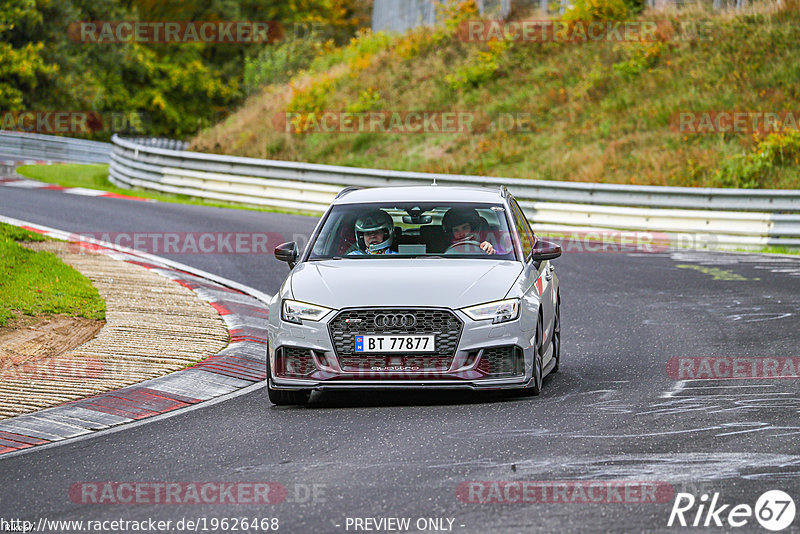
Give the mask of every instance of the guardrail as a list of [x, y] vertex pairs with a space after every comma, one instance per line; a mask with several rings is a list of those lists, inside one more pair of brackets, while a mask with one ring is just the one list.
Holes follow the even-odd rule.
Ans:
[[185, 151], [188, 146], [187, 142], [179, 140], [166, 138], [149, 138], [137, 137], [135, 138], [126, 138], [126, 140], [137, 145], [170, 150]]
[[420, 173], [277, 161], [188, 152], [184, 142], [166, 139], [124, 139], [114, 136], [111, 144], [56, 136], [0, 131], [0, 158], [85, 162], [110, 162], [110, 180], [118, 186], [142, 188], [228, 202], [314, 212], [322, 212], [342, 187], [352, 185], [368, 187], [395, 185], [424, 185], [429, 184], [482, 186], [494, 188], [504, 185], [517, 197], [540, 233], [561, 233], [568, 231], [622, 230], [667, 233], [675, 242], [701, 248], [784, 246], [800, 249], [800, 190], [750, 190], [666, 187], [544, 181], [491, 177]]
[[16, 160], [40, 160], [64, 162], [91, 163], [109, 163], [113, 144], [74, 138], [30, 133], [0, 130], [0, 158], [12, 158]]
[[110, 180], [118, 186], [143, 188], [215, 200], [315, 212], [323, 211], [343, 186], [372, 186], [432, 184], [495, 187], [506, 185], [527, 211], [538, 231], [553, 232], [611, 229], [691, 235], [696, 246], [744, 247], [781, 246], [800, 248], [800, 190], [749, 190], [595, 184], [394, 171], [245, 158], [165, 149], [114, 136]]

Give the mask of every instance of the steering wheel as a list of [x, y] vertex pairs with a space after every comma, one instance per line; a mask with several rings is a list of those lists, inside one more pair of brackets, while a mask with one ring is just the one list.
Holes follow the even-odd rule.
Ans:
[[[480, 248], [481, 242], [474, 240], [464, 240], [453, 244], [445, 250], [445, 254], [456, 254], [458, 253], [467, 254], [479, 252], [485, 252]], [[463, 249], [465, 250], [458, 250]]]

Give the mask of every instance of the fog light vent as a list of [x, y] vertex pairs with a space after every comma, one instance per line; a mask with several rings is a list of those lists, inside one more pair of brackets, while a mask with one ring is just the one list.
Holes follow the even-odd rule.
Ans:
[[307, 377], [317, 370], [312, 355], [312, 350], [308, 349], [288, 347], [281, 347], [276, 352], [276, 375], [285, 378], [303, 378]]
[[492, 378], [501, 378], [519, 376], [524, 374], [524, 361], [522, 349], [516, 346], [507, 346], [483, 349], [480, 355], [480, 360], [478, 364], [477, 369]]

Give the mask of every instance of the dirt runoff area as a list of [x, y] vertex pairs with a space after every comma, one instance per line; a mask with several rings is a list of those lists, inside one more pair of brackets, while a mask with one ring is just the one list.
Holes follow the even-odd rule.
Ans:
[[7, 371], [26, 363], [60, 355], [94, 338], [104, 325], [106, 321], [59, 315], [50, 315], [35, 317], [18, 315], [16, 319], [0, 329], [0, 377], [7, 378]]
[[218, 312], [188, 289], [145, 268], [61, 242], [26, 243], [29, 248], [53, 252], [89, 279], [106, 302], [106, 322], [58, 315], [32, 318], [21, 316], [0, 330], [0, 419], [23, 414], [126, 386], [181, 369], [217, 353], [229, 343], [228, 331]]

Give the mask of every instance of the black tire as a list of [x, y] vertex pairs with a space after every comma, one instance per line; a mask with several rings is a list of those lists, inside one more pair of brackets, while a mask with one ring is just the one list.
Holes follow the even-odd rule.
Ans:
[[269, 399], [272, 404], [279, 406], [306, 405], [310, 398], [311, 390], [281, 390], [273, 389], [270, 385], [270, 381], [271, 377], [269, 359], [269, 351], [267, 351], [266, 373], [267, 389]]
[[270, 401], [275, 405], [280, 406], [288, 406], [299, 405], [303, 406], [307, 404], [310, 398], [310, 390], [278, 390], [271, 388], [268, 383], [267, 389]]
[[540, 313], [537, 325], [535, 355], [533, 370], [533, 376], [530, 387], [528, 389], [529, 394], [533, 396], [537, 396], [541, 393], [543, 380], [544, 376], [542, 338], [543, 340], [543, 321]]
[[554, 373], [558, 372], [560, 366], [561, 348], [560, 321], [560, 294], [559, 292], [557, 299], [553, 333], [551, 342], [553, 349], [553, 356], [555, 361], [555, 365], [551, 372]]

